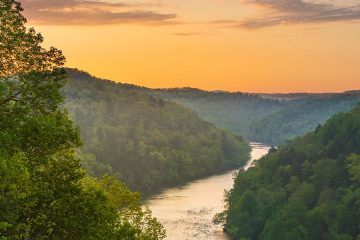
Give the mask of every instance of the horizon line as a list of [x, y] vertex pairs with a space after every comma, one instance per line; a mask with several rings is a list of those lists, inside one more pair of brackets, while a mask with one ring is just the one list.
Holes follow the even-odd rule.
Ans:
[[117, 84], [128, 85], [135, 86], [141, 88], [145, 88], [153, 90], [170, 90], [183, 89], [194, 90], [206, 92], [219, 93], [242, 94], [265, 95], [312, 95], [341, 94], [360, 92], [360, 89], [354, 89], [334, 91], [325, 92], [308, 92], [304, 91], [296, 92], [257, 92], [243, 91], [239, 90], [235, 91], [228, 90], [216, 89], [212, 90], [208, 89], [203, 89], [195, 87], [188, 86], [170, 87], [150, 87], [142, 85], [138, 85], [133, 83], [128, 83], [105, 78], [99, 77], [87, 71], [80, 69], [76, 67], [64, 67], [64, 69], [68, 70], [77, 71], [88, 75], [92, 77], [100, 80], [109, 81], [113, 82]]

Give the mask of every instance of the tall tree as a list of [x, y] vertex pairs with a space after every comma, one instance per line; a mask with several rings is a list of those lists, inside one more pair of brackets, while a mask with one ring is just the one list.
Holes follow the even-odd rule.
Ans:
[[43, 37], [32, 29], [25, 28], [26, 19], [22, 15], [21, 3], [14, 0], [0, 0], [0, 7], [0, 197], [0, 239], [162, 239], [165, 234], [162, 226], [153, 219], [148, 211], [143, 212], [139, 206], [138, 198], [123, 186], [115, 181], [111, 184], [117, 191], [110, 191], [104, 184], [87, 178], [78, 161], [74, 156], [74, 149], [80, 145], [79, 130], [74, 128], [65, 111], [60, 108], [63, 98], [60, 91], [66, 80], [66, 72], [62, 69], [65, 59], [61, 52], [54, 48], [47, 50], [41, 46], [43, 41]]

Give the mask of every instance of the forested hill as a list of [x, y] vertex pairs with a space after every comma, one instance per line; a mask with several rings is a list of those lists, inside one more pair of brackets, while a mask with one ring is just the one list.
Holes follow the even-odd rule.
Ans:
[[79, 154], [83, 160], [83, 164], [90, 174], [100, 176], [108, 173], [115, 176], [134, 190], [146, 192], [185, 182], [194, 179], [241, 166], [249, 159], [249, 145], [244, 139], [231, 133], [218, 129], [213, 125], [198, 118], [196, 114], [180, 105], [149, 94], [137, 87], [94, 78], [86, 73], [75, 70], [68, 70], [70, 80], [64, 91], [66, 98], [65, 106], [76, 125], [80, 126], [84, 146]]
[[360, 104], [350, 112], [338, 114], [329, 120], [326, 124], [315, 131], [281, 146], [278, 150], [272, 149], [271, 153], [261, 159], [256, 166], [240, 174], [236, 178], [234, 188], [227, 196], [228, 209], [225, 227], [228, 233], [236, 239], [260, 239], [273, 240], [302, 239], [352, 240], [360, 239]]
[[250, 140], [255, 140], [252, 135], [251, 130], [251, 124], [255, 121], [263, 118], [285, 107], [286, 103], [283, 101], [264, 98], [255, 94], [223, 92], [212, 92], [189, 88], [180, 88], [176, 89], [158, 89], [151, 91], [153, 94], [172, 101], [180, 103], [188, 108], [193, 110], [202, 118], [222, 128], [230, 130]]
[[322, 124], [332, 116], [337, 113], [351, 110], [360, 100], [360, 94], [357, 90], [338, 94], [256, 94], [221, 92], [222, 91], [211, 92], [188, 88], [180, 88], [178, 89], [162, 89], [150, 90], [151, 93], [166, 99], [183, 104], [186, 107], [193, 110], [202, 118], [222, 128], [230, 130], [250, 140], [277, 145], [285, 142], [285, 141], [304, 134], [315, 129], [320, 124]]
[[329, 118], [338, 113], [349, 111], [360, 101], [360, 95], [348, 92], [349, 93], [335, 94], [327, 96], [319, 95], [287, 102], [285, 107], [261, 119], [256, 120], [252, 123], [250, 128], [251, 134], [251, 138], [257, 141], [270, 143], [275, 145], [283, 143], [287, 140], [297, 137], [314, 130], [320, 125], [326, 122]]
[[[335, 114], [351, 110], [360, 100], [360, 91], [350, 91], [342, 93], [330, 93], [318, 94], [300, 93], [278, 94], [254, 94], [237, 92], [215, 91], [207, 91], [191, 88], [155, 89], [151, 89], [139, 86], [128, 84], [115, 84], [120, 88], [129, 91], [146, 93], [155, 97], [178, 103], [193, 111], [202, 119], [213, 124], [217, 127], [231, 131], [251, 141], [262, 142], [275, 145], [281, 144], [293, 138], [304, 134], [316, 129], [317, 126], [326, 122], [329, 118]], [[69, 70], [70, 73], [75, 71]]]

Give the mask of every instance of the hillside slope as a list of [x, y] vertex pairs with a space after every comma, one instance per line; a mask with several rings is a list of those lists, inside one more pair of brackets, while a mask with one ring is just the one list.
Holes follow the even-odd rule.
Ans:
[[318, 125], [323, 123], [336, 113], [349, 111], [360, 101], [360, 93], [356, 91], [342, 93], [324, 94], [256, 94], [222, 92], [212, 92], [195, 89], [185, 88], [178, 89], [166, 89], [146, 90], [157, 96], [179, 103], [196, 112], [202, 118], [220, 127], [234, 132], [252, 141], [262, 142], [277, 145], [314, 130]]
[[156, 89], [149, 92], [161, 97], [181, 104], [197, 113], [201, 118], [214, 124], [219, 127], [232, 131], [250, 140], [254, 140], [251, 131], [251, 124], [255, 121], [263, 118], [287, 106], [284, 101], [265, 99], [254, 94], [222, 92], [211, 92], [188, 88], [182, 88], [180, 89]]
[[215, 126], [200, 119], [192, 112], [179, 105], [151, 95], [129, 85], [119, 84], [109, 81], [97, 79], [83, 72], [69, 69], [70, 81], [64, 92], [66, 96], [66, 102], [65, 106], [76, 125], [80, 126], [84, 146], [78, 156], [83, 159], [83, 164], [90, 174], [100, 176], [106, 174], [114, 175], [128, 185], [131, 189], [143, 192], [147, 192], [188, 181], [194, 179], [241, 166], [249, 159], [249, 144], [240, 137], [225, 131], [219, 130]]
[[259, 120], [253, 122], [250, 127], [251, 134], [251, 138], [260, 142], [264, 142], [276, 145], [286, 142], [286, 141], [314, 130], [320, 125], [324, 124], [327, 120], [337, 113], [350, 111], [359, 101], [360, 99], [359, 95], [355, 95], [348, 93], [341, 94], [338, 94], [322, 98], [321, 95], [314, 97], [309, 97], [301, 100], [297, 100], [287, 104], [284, 108], [269, 115]]
[[251, 168], [246, 172], [241, 173], [236, 177], [234, 188], [228, 193], [226, 201], [229, 207], [225, 227], [227, 232], [236, 239], [259, 239], [274, 240], [297, 239], [355, 240], [360, 238], [360, 104], [349, 113], [341, 113], [330, 119], [323, 127], [319, 127], [316, 131], [308, 134], [282, 146], [277, 150], [272, 149], [271, 153], [261, 159], [255, 167]]

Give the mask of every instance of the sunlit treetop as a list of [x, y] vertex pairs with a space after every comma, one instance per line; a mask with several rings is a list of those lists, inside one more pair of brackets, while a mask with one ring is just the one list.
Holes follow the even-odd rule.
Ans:
[[26, 21], [22, 14], [22, 8], [20, 2], [12, 0], [1, 0], [0, 5], [0, 108], [1, 112], [21, 111], [25, 114], [31, 114], [31, 112], [47, 112], [55, 110], [63, 99], [58, 90], [65, 84], [66, 75], [62, 67], [65, 62], [65, 58], [60, 50], [52, 47], [48, 50], [42, 47], [43, 37], [32, 28], [27, 29], [25, 25]]
[[32, 28], [26, 29], [25, 24], [27, 20], [22, 14], [23, 9], [20, 2], [12, 0], [2, 0], [0, 3], [0, 53], [1, 51], [0, 60], [0, 77], [7, 77], [34, 71], [44, 72], [45, 71], [51, 71], [55, 68], [60, 67], [66, 62], [62, 52], [52, 47], [48, 51], [40, 45], [43, 43], [43, 37]]

